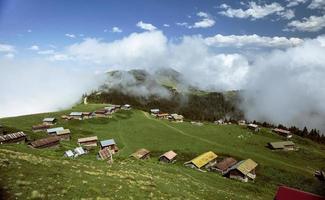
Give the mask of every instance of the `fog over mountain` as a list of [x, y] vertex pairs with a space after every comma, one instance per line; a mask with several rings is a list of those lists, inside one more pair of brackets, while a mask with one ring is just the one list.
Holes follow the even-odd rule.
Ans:
[[[6, 74], [0, 81], [0, 88], [2, 92], [0, 99], [0, 116], [6, 116], [56, 110], [68, 106], [78, 101], [83, 93], [97, 88], [102, 85], [105, 72], [115, 70], [143, 69], [151, 73], [159, 69], [167, 67], [177, 71], [182, 75], [185, 86], [189, 84], [208, 91], [244, 90], [242, 107], [248, 119], [293, 125], [315, 127], [325, 131], [323, 119], [325, 115], [325, 107], [323, 103], [325, 99], [325, 35], [312, 39], [280, 38], [252, 36], [218, 36], [205, 38], [199, 35], [185, 36], [178, 40], [170, 39], [160, 30], [154, 30], [140, 33], [133, 33], [121, 39], [109, 42], [96, 38], [87, 38], [82, 41], [67, 46], [62, 50], [51, 53], [34, 61], [28, 60], [20, 61], [8, 59], [1, 61], [0, 74]], [[141, 93], [147, 95], [154, 93], [163, 96], [168, 96], [168, 91], [161, 88], [136, 88], [128, 77], [121, 74], [122, 78], [128, 79], [129, 92], [134, 94]]]

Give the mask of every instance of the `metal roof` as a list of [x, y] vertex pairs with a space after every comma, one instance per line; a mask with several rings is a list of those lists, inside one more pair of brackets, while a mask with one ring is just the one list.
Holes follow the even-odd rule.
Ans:
[[70, 150], [66, 151], [65, 150], [65, 155], [67, 155], [67, 157], [73, 157], [74, 155], [74, 153]]
[[63, 129], [65, 130], [57, 131], [58, 132], [55, 134], [59, 135], [63, 135], [72, 133], [70, 131], [70, 129]]
[[285, 148], [285, 146], [293, 146], [295, 145], [294, 142], [290, 141], [280, 141], [278, 142], [271, 142], [269, 143], [273, 148], [278, 149]]
[[287, 135], [291, 134], [291, 132], [287, 130], [276, 128], [274, 129], [273, 130], [273, 131], [278, 133], [289, 134]]
[[87, 142], [96, 141], [97, 143], [98, 137], [96, 136], [91, 136], [93, 137], [80, 138], [78, 139], [78, 143], [82, 143]]
[[43, 122], [52, 122], [56, 120], [56, 118], [45, 118], [44, 117]]
[[258, 128], [258, 125], [254, 124], [250, 123], [252, 124], [249, 124], [246, 126], [254, 128]]
[[153, 113], [159, 113], [161, 111], [158, 109], [151, 109], [150, 112]]
[[82, 116], [83, 114], [83, 112], [72, 112], [71, 111], [70, 116]]
[[174, 158], [178, 155], [173, 151], [171, 150], [167, 152], [160, 156], [161, 157], [165, 157], [169, 160], [175, 159]]
[[251, 159], [248, 159], [241, 161], [237, 163], [237, 164], [232, 167], [232, 169], [236, 169], [245, 175], [246, 175], [252, 171], [252, 170], [256, 168], [258, 164]]
[[231, 157], [226, 157], [228, 158], [225, 158], [221, 161], [217, 163], [216, 167], [221, 170], [224, 171], [225, 171], [237, 163], [237, 159], [236, 161], [235, 159]]
[[200, 168], [207, 164], [211, 161], [217, 158], [218, 157], [214, 152], [210, 151], [208, 152], [206, 152], [191, 160], [190, 162], [193, 163], [196, 167]]
[[116, 144], [114, 139], [108, 139], [110, 140], [106, 140], [100, 141], [100, 145], [103, 147], [110, 146], [111, 145], [115, 145]]
[[62, 131], [65, 129], [62, 127], [57, 127], [55, 128], [47, 129], [47, 133], [55, 133], [53, 132], [57, 133], [58, 131]]
[[74, 150], [75, 153], [79, 155], [81, 155], [85, 154], [85, 152], [83, 148], [81, 147], [76, 147]]

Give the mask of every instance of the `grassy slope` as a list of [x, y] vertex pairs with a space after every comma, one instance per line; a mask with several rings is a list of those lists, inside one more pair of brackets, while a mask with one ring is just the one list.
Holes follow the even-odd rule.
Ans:
[[[283, 184], [304, 189], [311, 192], [322, 193], [325, 189], [313, 176], [314, 170], [323, 167], [325, 162], [325, 148], [308, 140], [299, 138], [295, 139], [301, 150], [297, 152], [273, 152], [264, 147], [268, 142], [282, 139], [265, 128], [259, 134], [253, 134], [244, 128], [236, 125], [219, 126], [211, 124], [206, 124], [200, 127], [185, 123], [177, 124], [151, 118], [148, 114], [141, 111], [122, 111], [115, 114], [112, 119], [93, 119], [81, 121], [59, 121], [58, 126], [63, 126], [72, 130], [72, 140], [68, 142], [61, 142], [60, 148], [38, 150], [29, 148], [24, 145], [0, 145], [0, 180], [3, 188], [9, 191], [11, 198], [17, 197], [23, 199], [39, 196], [52, 199], [72, 199], [105, 197], [111, 199], [141, 199], [145, 198], [166, 199], [272, 199], [278, 185]], [[244, 183], [224, 178], [214, 173], [204, 173], [183, 167], [182, 163], [190, 159], [194, 156], [210, 149], [220, 155], [230, 155], [240, 159], [251, 158], [258, 162], [257, 177], [255, 183]], [[72, 160], [61, 157], [65, 150], [75, 147], [77, 137], [96, 135], [101, 139], [115, 138], [121, 152], [115, 157], [115, 163], [109, 167], [105, 162], [96, 160], [95, 151], [83, 157]], [[105, 105], [81, 105], [63, 112], [32, 115], [12, 118], [0, 119], [0, 123], [10, 127], [16, 127], [28, 133], [31, 138], [38, 138], [45, 137], [46, 133], [31, 133], [31, 126], [40, 122], [43, 117], [50, 116], [58, 117], [62, 114], [72, 111], [90, 111]], [[163, 165], [156, 162], [158, 155], [170, 149], [174, 150], [179, 154], [178, 163], [171, 165]], [[152, 151], [153, 157], [147, 161], [136, 161], [128, 158], [129, 154], [142, 146]]]

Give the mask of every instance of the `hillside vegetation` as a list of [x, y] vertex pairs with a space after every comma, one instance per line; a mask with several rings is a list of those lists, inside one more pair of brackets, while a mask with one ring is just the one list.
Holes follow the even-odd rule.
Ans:
[[[280, 152], [272, 151], [265, 147], [268, 142], [282, 140], [282, 138], [266, 129], [262, 129], [259, 133], [254, 133], [241, 126], [235, 125], [217, 125], [205, 122], [203, 126], [196, 126], [186, 122], [177, 124], [168, 121], [152, 118], [148, 113], [138, 110], [116, 112], [112, 118], [99, 118], [80, 121], [64, 121], [60, 119], [57, 125], [70, 129], [72, 133], [72, 141], [61, 142], [60, 147], [52, 149], [32, 149], [23, 144], [14, 144], [0, 145], [0, 170], [1, 196], [10, 199], [31, 199], [35, 198], [50, 199], [193, 199], [273, 199], [278, 185], [284, 184], [289, 186], [324, 195], [325, 186], [313, 176], [314, 171], [325, 167], [325, 147], [312, 141], [295, 136], [293, 140], [297, 143], [300, 151], [288, 152]], [[191, 159], [195, 156], [209, 150], [213, 151], [219, 156], [229, 155], [239, 159], [251, 158], [259, 164], [257, 168], [257, 177], [255, 182], [244, 183], [222, 177], [219, 173], [203, 172], [183, 167], [183, 163]], [[76, 147], [78, 138], [95, 135], [102, 139], [114, 138], [120, 150], [114, 157], [114, 163], [110, 166], [104, 161], [96, 160], [97, 149], [84, 156], [73, 159], [63, 158], [63, 152]], [[102, 104], [92, 104], [88, 105], [79, 105], [69, 110], [53, 113], [48, 113], [0, 119], [0, 124], [21, 130], [28, 134], [31, 139], [47, 137], [46, 133], [41, 132], [35, 133], [31, 132], [31, 126], [40, 123], [43, 118], [52, 116], [59, 117], [72, 111], [91, 111], [106, 106]], [[158, 156], [167, 150], [173, 150], [179, 154], [176, 164], [159, 164], [157, 160]], [[146, 148], [153, 153], [149, 160], [142, 161], [131, 159], [128, 155], [140, 148]]]

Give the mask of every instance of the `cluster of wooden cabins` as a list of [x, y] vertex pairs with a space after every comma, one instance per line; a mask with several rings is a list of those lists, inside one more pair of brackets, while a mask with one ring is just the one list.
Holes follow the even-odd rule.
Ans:
[[166, 113], [161, 112], [160, 109], [154, 108], [156, 109], [151, 109], [150, 111], [151, 115], [159, 119], [167, 119], [174, 122], [183, 122], [184, 120], [184, 119], [183, 115], [178, 114], [176, 113], [172, 114]]

